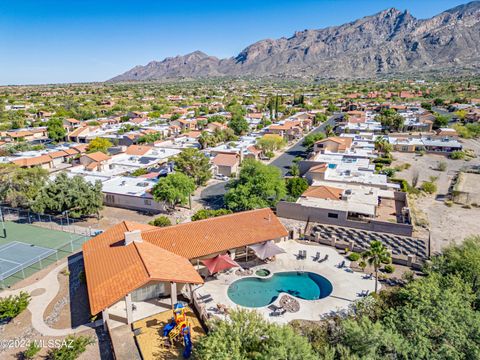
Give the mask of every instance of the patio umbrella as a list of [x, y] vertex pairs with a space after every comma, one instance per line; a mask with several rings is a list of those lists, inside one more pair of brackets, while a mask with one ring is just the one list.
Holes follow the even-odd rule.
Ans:
[[228, 269], [235, 267], [241, 267], [238, 263], [231, 259], [229, 255], [223, 254], [225, 255], [217, 255], [216, 257], [208, 259], [202, 260], [202, 262], [208, 269], [210, 273], [211, 274], [212, 274]]
[[255, 253], [260, 259], [264, 260], [264, 259], [272, 257], [278, 254], [285, 253], [285, 250], [284, 250], [275, 244], [274, 241], [269, 241], [262, 243], [249, 246]]

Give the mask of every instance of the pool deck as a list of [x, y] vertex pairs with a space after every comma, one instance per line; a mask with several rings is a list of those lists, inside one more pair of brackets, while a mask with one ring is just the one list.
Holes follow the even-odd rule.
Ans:
[[[353, 301], [361, 298], [362, 291], [374, 292], [375, 280], [363, 278], [365, 274], [354, 272], [349, 268], [350, 262], [341, 255], [333, 248], [312, 243], [302, 243], [295, 241], [287, 241], [277, 244], [287, 252], [276, 256], [276, 261], [252, 267], [254, 270], [262, 268], [269, 269], [272, 273], [290, 271], [307, 271], [316, 273], [327, 278], [333, 284], [333, 290], [329, 297], [317, 300], [304, 300], [296, 298], [300, 304], [300, 311], [293, 313], [286, 313], [281, 316], [270, 316], [271, 311], [268, 307], [252, 308], [262, 314], [265, 318], [278, 323], [287, 323], [293, 320], [321, 320], [324, 315], [346, 309]], [[228, 286], [235, 281], [246, 277], [235, 275], [233, 270], [231, 273], [220, 273], [217, 279], [208, 281], [203, 285], [195, 289], [195, 294], [200, 297], [209, 294], [213, 300], [205, 304], [206, 311], [213, 316], [225, 318], [225, 315], [219, 314], [216, 305], [221, 304], [233, 309], [242, 307], [231, 301], [227, 294]], [[322, 259], [328, 253], [328, 259], [322, 263], [312, 261], [318, 251]], [[307, 258], [299, 261], [296, 256], [300, 250], [307, 250]], [[345, 267], [340, 269], [337, 265], [345, 260]], [[272, 304], [279, 306], [280, 295]]]

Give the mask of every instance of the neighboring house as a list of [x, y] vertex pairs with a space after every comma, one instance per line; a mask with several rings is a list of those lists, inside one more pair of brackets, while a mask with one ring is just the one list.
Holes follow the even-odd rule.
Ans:
[[111, 158], [107, 155], [102, 152], [98, 151], [99, 152], [89, 153], [85, 154], [81, 156], [79, 160], [80, 164], [84, 166], [86, 170], [101, 170], [104, 166], [106, 162]]
[[40, 155], [42, 156], [32, 157], [26, 157], [12, 160], [11, 162], [14, 164], [24, 168], [40, 167], [47, 170], [53, 168], [53, 161], [51, 157], [47, 155]]
[[157, 213], [165, 211], [165, 204], [163, 203], [156, 202], [150, 192], [153, 187], [158, 181], [151, 179], [121, 176], [117, 176], [102, 183], [102, 191], [104, 195], [104, 204], [109, 206], [144, 211], [152, 213]]
[[214, 166], [214, 171], [216, 175], [222, 175], [230, 177], [234, 174], [238, 174], [238, 171], [240, 163], [240, 159], [239, 155], [235, 154], [225, 153], [219, 153], [213, 158], [212, 162]]
[[329, 151], [327, 152], [341, 153], [346, 152], [350, 147], [352, 143], [352, 138], [348, 137], [331, 137], [317, 141], [314, 145], [314, 153]]
[[295, 203], [287, 202], [280, 202], [277, 206], [277, 216], [318, 223], [349, 227], [367, 230], [384, 232], [407, 236], [411, 236], [413, 231], [406, 193], [397, 191], [380, 189], [366, 185], [344, 184], [331, 184], [327, 182], [320, 182], [313, 186], [309, 187]]

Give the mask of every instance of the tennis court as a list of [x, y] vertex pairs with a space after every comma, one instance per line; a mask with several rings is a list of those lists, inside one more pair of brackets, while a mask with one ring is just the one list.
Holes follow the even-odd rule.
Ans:
[[49, 265], [77, 251], [81, 246], [89, 237], [45, 228], [27, 224], [23, 224], [7, 221], [5, 223], [6, 233], [6, 237], [0, 237], [0, 284], [2, 288], [8, 287], [25, 278], [30, 276]]

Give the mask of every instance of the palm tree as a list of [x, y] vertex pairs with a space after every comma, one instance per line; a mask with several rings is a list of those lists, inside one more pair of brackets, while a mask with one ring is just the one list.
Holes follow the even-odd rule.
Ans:
[[388, 263], [392, 260], [390, 254], [387, 249], [382, 243], [381, 241], [372, 241], [370, 244], [370, 248], [362, 254], [362, 257], [369, 265], [374, 267], [375, 275], [375, 293], [377, 293], [378, 285], [378, 271], [383, 263]]
[[389, 152], [393, 150], [393, 148], [392, 146], [386, 138], [382, 137], [377, 137], [375, 141], [375, 149], [380, 152], [386, 154], [384, 155], [388, 155]]

